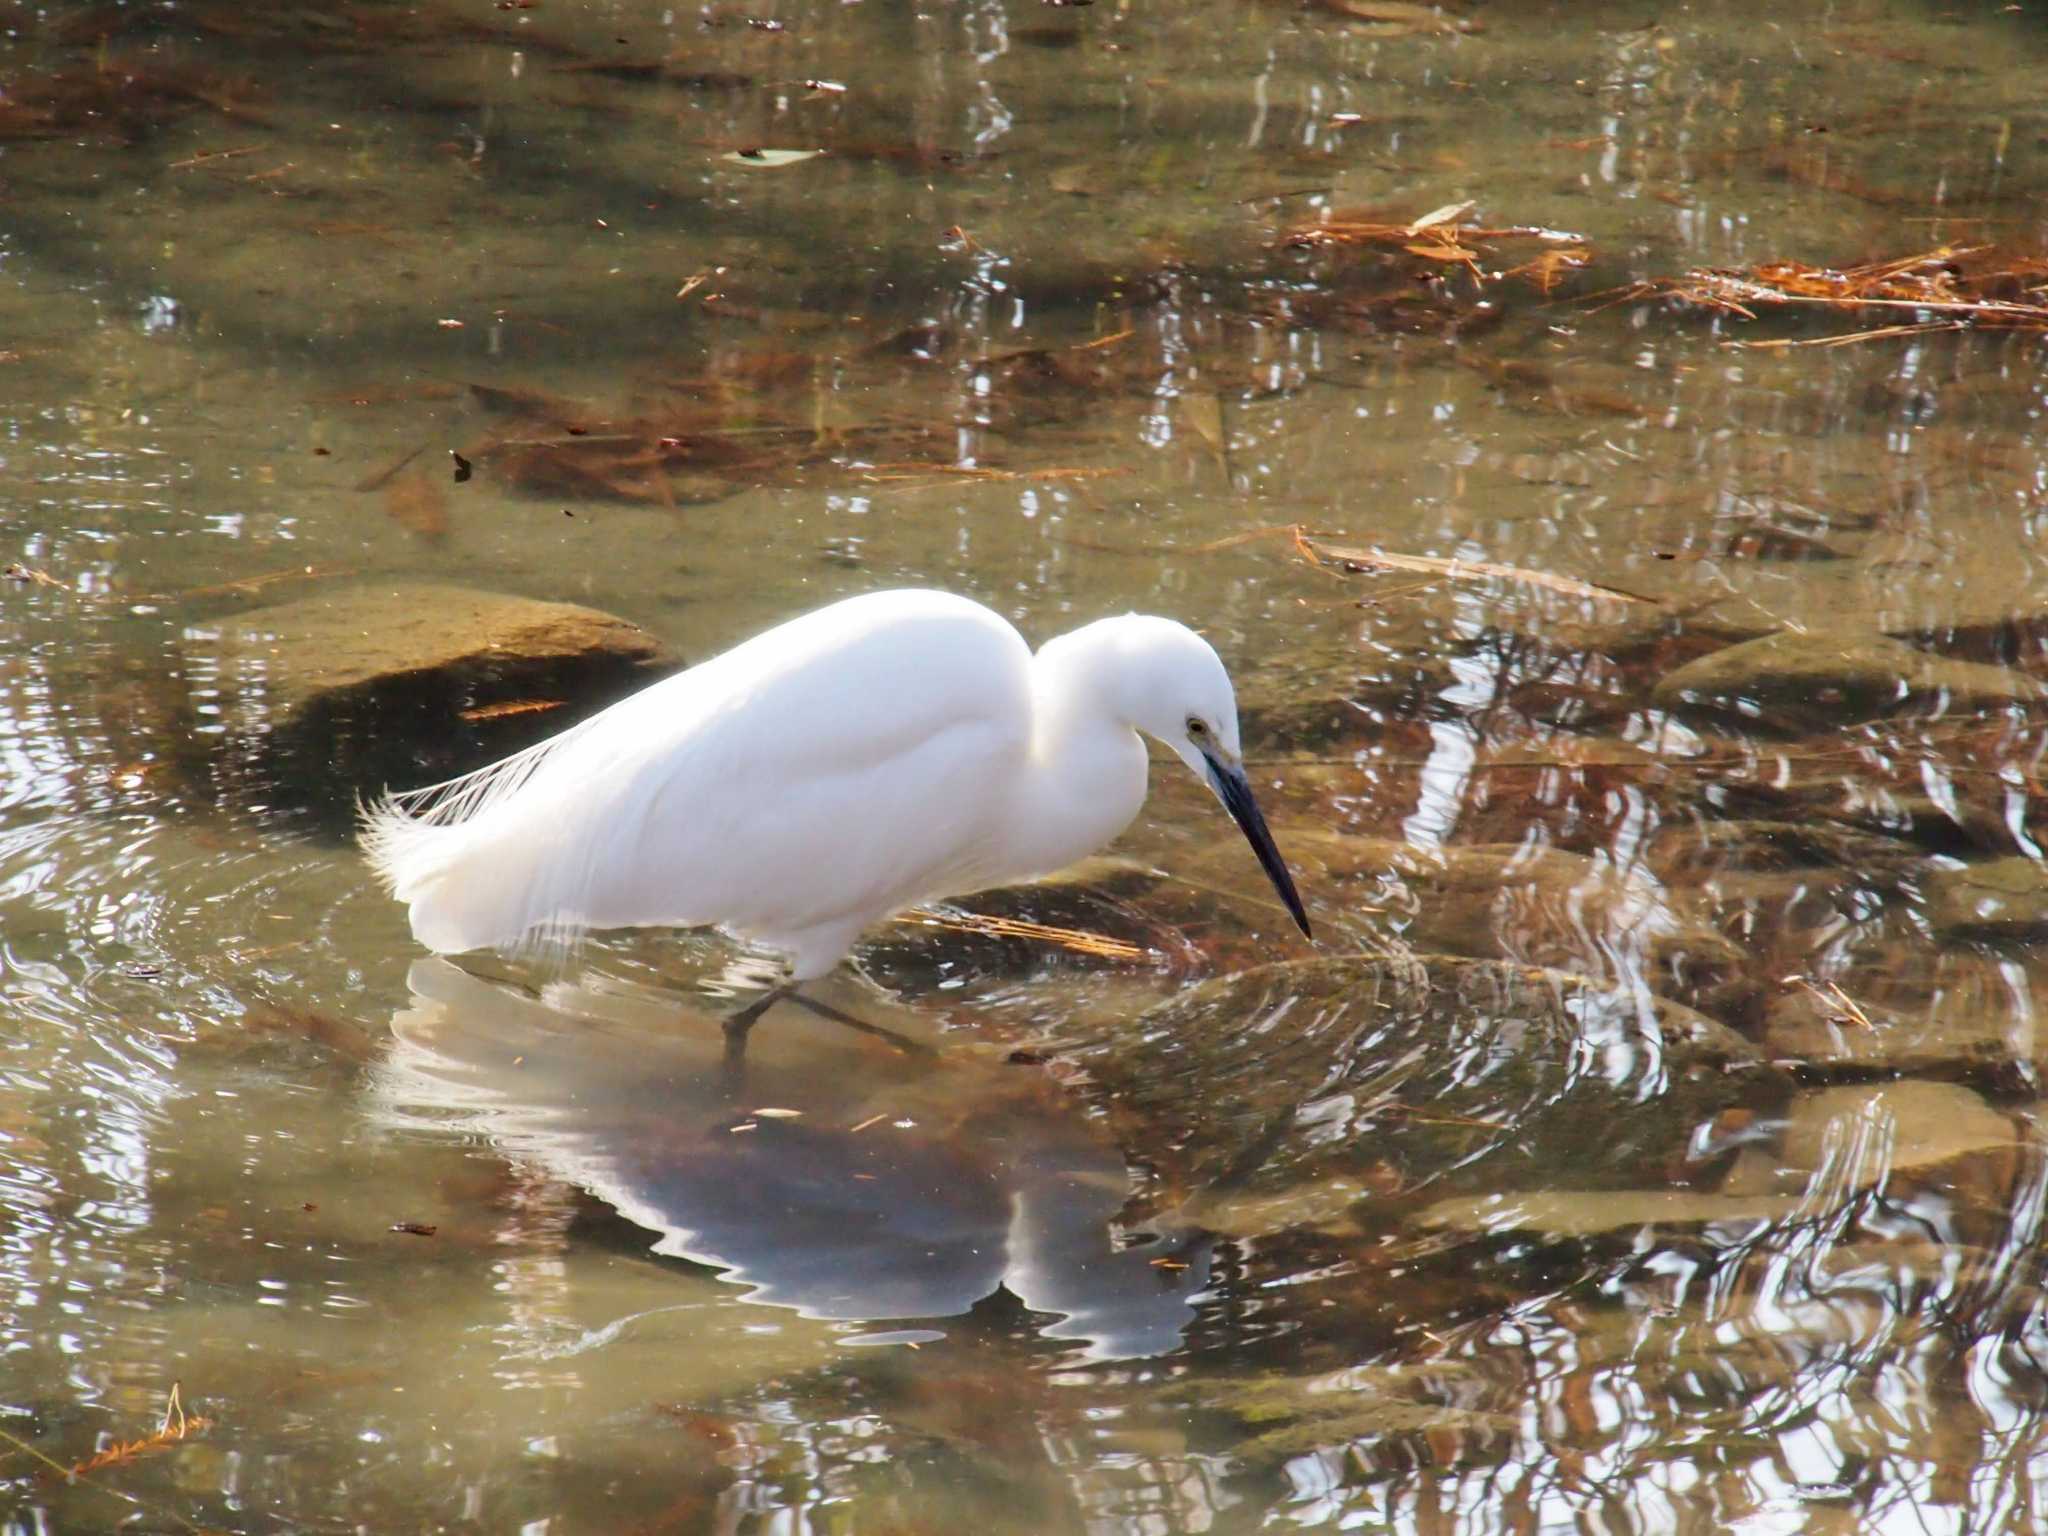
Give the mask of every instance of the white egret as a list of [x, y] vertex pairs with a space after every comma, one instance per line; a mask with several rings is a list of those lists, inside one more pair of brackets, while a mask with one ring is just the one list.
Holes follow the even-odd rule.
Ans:
[[1244, 775], [1233, 686], [1213, 648], [1178, 622], [1135, 614], [1101, 620], [1049, 641], [1034, 655], [1012, 625], [983, 605], [939, 591], [902, 590], [855, 597], [800, 617], [641, 691], [527, 751], [443, 784], [386, 796], [363, 812], [362, 843], [378, 875], [409, 911], [413, 936], [434, 952], [572, 943], [588, 928], [713, 925], [787, 956], [795, 984], [827, 974], [865, 927], [921, 903], [1046, 875], [1100, 848], [1133, 821], [1146, 796], [1148, 760], [1141, 733], [1161, 742], [1206, 780], [1238, 825], [1304, 935], [1307, 915]]

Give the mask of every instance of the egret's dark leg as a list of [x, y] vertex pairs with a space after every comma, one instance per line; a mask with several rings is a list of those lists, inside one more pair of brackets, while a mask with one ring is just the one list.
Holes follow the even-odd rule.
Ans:
[[906, 1055], [935, 1055], [933, 1047], [895, 1031], [872, 1024], [803, 993], [800, 982], [790, 981], [770, 990], [728, 1018], [724, 1024], [726, 1065], [731, 1068], [743, 1061], [748, 1034], [755, 1023], [774, 1005], [783, 1001], [793, 1002], [818, 1016], [882, 1041]]
[[795, 983], [788, 988], [789, 999], [818, 1016], [885, 1042], [906, 1055], [937, 1055], [932, 1046], [890, 1029], [869, 1023], [799, 991]]
[[725, 1041], [724, 1061], [728, 1068], [735, 1068], [743, 1064], [747, 1038], [752, 1027], [772, 1006], [795, 993], [799, 984], [791, 981], [772, 988], [754, 1001], [726, 1019], [723, 1026]]

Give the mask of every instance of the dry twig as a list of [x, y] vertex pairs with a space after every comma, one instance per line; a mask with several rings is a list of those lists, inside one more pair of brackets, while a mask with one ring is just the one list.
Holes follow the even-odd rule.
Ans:
[[1453, 579], [1497, 579], [1537, 587], [1569, 596], [1642, 604], [1653, 600], [1620, 589], [1500, 563], [1437, 557], [1390, 554], [1383, 551], [1321, 543], [1296, 530], [1295, 543], [1297, 550], [1318, 567], [1334, 564], [1350, 568], [1398, 570]]

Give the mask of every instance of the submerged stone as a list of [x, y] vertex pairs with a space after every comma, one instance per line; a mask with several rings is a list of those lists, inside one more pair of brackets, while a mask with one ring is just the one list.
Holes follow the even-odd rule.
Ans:
[[[1892, 1083], [1836, 1087], [1801, 1096], [1792, 1103], [1781, 1153], [1782, 1167], [1804, 1173], [1827, 1171], [1832, 1178], [1855, 1188], [1883, 1183], [1897, 1173], [1938, 1167], [1960, 1158], [1986, 1153], [2004, 1154], [2017, 1146], [2017, 1135], [2012, 1118], [1994, 1109], [1977, 1091], [1955, 1083], [1908, 1079]], [[1862, 1129], [1873, 1134], [1869, 1146], [1844, 1152], [1842, 1141]]]
[[1784, 1131], [1775, 1148], [1747, 1148], [1728, 1176], [1724, 1190], [1730, 1198], [1794, 1196], [1809, 1214], [1819, 1215], [1861, 1191], [1882, 1188], [1889, 1204], [1900, 1204], [1921, 1191], [1931, 1192], [1951, 1218], [2008, 1212], [2023, 1150], [2016, 1123], [1971, 1088], [1956, 1083], [1909, 1078], [1892, 1082], [1835, 1087], [1799, 1095], [1788, 1106]]
[[[1638, 980], [1656, 993], [1723, 1018], [1738, 1016], [1747, 1003], [1750, 971], [1743, 950], [1710, 926], [1694, 920], [1655, 879], [1602, 858], [1559, 849], [1513, 844], [1450, 844], [1434, 849], [1382, 838], [1290, 828], [1285, 845], [1302, 887], [1318, 900], [1336, 899], [1368, 912], [1381, 937], [1424, 952], [1514, 962], [1607, 980]], [[1183, 871], [1245, 889], [1259, 877], [1238, 850], [1222, 843], [1180, 865]]]
[[1764, 1009], [1763, 1044], [1772, 1059], [1818, 1071], [1937, 1073], [2006, 1086], [2035, 1084], [2048, 1069], [2048, 1040], [2041, 1039], [2035, 1022], [2048, 1008], [2048, 976], [2023, 958], [1998, 954], [1988, 947], [1956, 942], [1936, 948], [1905, 934], [1881, 931], [1851, 962], [1820, 980], [1782, 981]]
[[1325, 959], [1261, 967], [1188, 989], [1125, 1026], [1099, 1025], [1060, 1050], [1086, 1077], [1131, 1158], [1157, 1176], [1149, 1203], [1244, 1234], [1258, 1218], [1326, 1222], [1338, 1212], [1321, 1191], [1402, 1199], [1429, 1185], [1453, 1192], [1641, 1181], [1643, 1168], [1683, 1166], [1696, 1129], [1733, 1104], [1779, 1093], [1787, 1085], [1739, 1035], [1684, 1006], [1555, 970], [1497, 961], [1426, 955]]
[[1924, 880], [1927, 919], [1938, 935], [2030, 940], [2048, 934], [2048, 863], [2020, 855], [1931, 871]]
[[1433, 1204], [1416, 1217], [1418, 1226], [1488, 1232], [1531, 1231], [1550, 1237], [1585, 1237], [1640, 1227], [1694, 1226], [1723, 1223], [1758, 1224], [1794, 1215], [1801, 1202], [1790, 1196], [1705, 1192], [1682, 1189], [1593, 1190], [1559, 1189], [1453, 1198]]
[[1647, 850], [1646, 863], [1661, 879], [1672, 881], [1729, 871], [1752, 872], [1847, 869], [1871, 880], [1903, 877], [1922, 863], [1924, 851], [1904, 841], [1828, 822], [1742, 819], [1697, 823], [1672, 822], [1660, 829]]
[[[1804, 818], [1817, 839], [1836, 829], [1889, 839], [1924, 853], [2010, 852], [2016, 845], [2010, 787], [1987, 773], [1957, 775], [1939, 797], [1894, 786], [1862, 784], [1836, 776], [1796, 777], [1785, 783], [1756, 774], [1745, 780], [1731, 774], [1716, 786], [1718, 808], [1731, 816], [1787, 823]], [[1888, 852], [1875, 867], [1881, 869], [1896, 862]]]
[[1654, 687], [1653, 698], [1660, 706], [1734, 716], [1786, 728], [1808, 728], [1906, 711], [1944, 715], [1970, 714], [2036, 702], [2043, 696], [2041, 686], [2009, 668], [1938, 656], [1880, 634], [1786, 630], [1716, 650], [1668, 674]]
[[1583, 1238], [1635, 1228], [1737, 1223], [1751, 1224], [1824, 1215], [1861, 1190], [1882, 1186], [1894, 1198], [1926, 1185], [1940, 1188], [1945, 1200], [1961, 1192], [1991, 1204], [2010, 1186], [2020, 1142], [2013, 1121], [1967, 1087], [1951, 1083], [1909, 1079], [1891, 1083], [1832, 1088], [1798, 1095], [1788, 1106], [1776, 1146], [1745, 1149], [1718, 1189], [1546, 1189], [1453, 1198], [1437, 1202], [1418, 1214], [1417, 1225], [1487, 1232], [1532, 1231], [1551, 1237]]
[[323, 820], [344, 818], [358, 795], [448, 778], [540, 740], [679, 665], [662, 641], [625, 620], [591, 608], [437, 584], [397, 582], [351, 587], [186, 629], [184, 648], [188, 697], [227, 748], [213, 767], [222, 789], [269, 807], [312, 812]]

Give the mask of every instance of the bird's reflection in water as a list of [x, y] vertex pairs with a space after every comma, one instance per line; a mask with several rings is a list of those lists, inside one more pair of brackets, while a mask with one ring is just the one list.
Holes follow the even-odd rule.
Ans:
[[1119, 1234], [1113, 1221], [1129, 1190], [1119, 1152], [1091, 1136], [1077, 1106], [1048, 1091], [1044, 1076], [963, 1048], [904, 1050], [786, 1008], [755, 1030], [742, 1066], [727, 1064], [722, 1026], [712, 1014], [678, 1010], [676, 998], [585, 983], [535, 997], [430, 959], [411, 968], [412, 1003], [394, 1019], [394, 1045], [380, 1072], [379, 1094], [390, 1112], [408, 1121], [456, 1115], [503, 1150], [589, 1191], [653, 1235], [653, 1251], [717, 1267], [753, 1301], [792, 1308], [814, 1319], [864, 1322], [955, 1317], [1004, 1286], [1033, 1312], [1057, 1315], [1045, 1334], [1082, 1343], [1092, 1358], [1148, 1357], [1176, 1347], [1208, 1274], [1207, 1245], [1181, 1234]]

